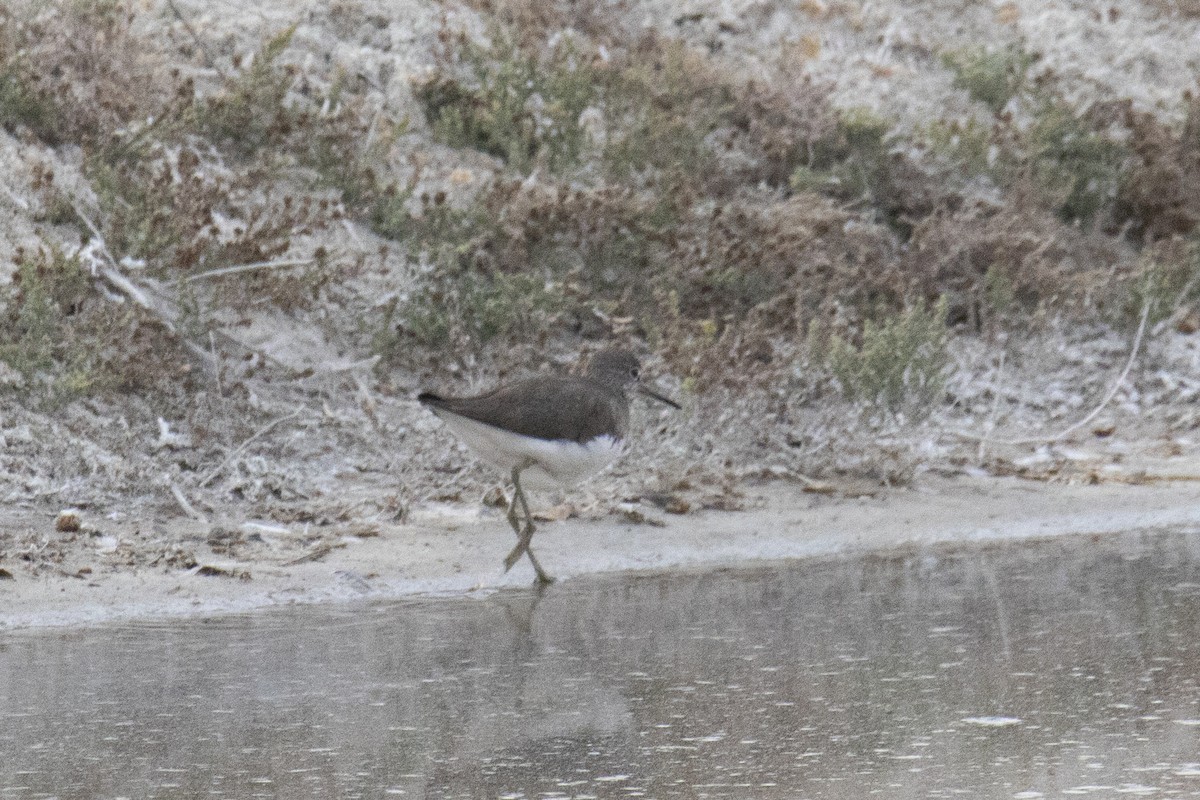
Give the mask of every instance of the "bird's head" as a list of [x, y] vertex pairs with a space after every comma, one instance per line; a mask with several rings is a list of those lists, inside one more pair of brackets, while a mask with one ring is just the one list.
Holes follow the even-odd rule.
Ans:
[[628, 351], [619, 349], [611, 349], [597, 352], [591, 359], [587, 373], [588, 377], [598, 382], [625, 392], [632, 388], [644, 395], [677, 409], [682, 408], [679, 404], [647, 386], [641, 382], [641, 369], [640, 362], [634, 354]]

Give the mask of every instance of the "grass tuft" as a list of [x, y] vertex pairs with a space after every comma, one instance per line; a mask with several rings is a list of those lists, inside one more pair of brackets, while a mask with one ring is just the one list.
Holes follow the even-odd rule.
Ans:
[[188, 373], [186, 360], [172, 338], [166, 336], [159, 325], [133, 304], [110, 305], [93, 290], [91, 277], [79, 259], [52, 247], [35, 253], [21, 252], [13, 281], [0, 290], [0, 314], [5, 322], [0, 328], [0, 360], [25, 377], [33, 401], [57, 404], [85, 395], [143, 389], [178, 380]]

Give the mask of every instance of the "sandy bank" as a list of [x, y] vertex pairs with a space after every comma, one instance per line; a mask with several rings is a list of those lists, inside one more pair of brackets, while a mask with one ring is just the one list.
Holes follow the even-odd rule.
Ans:
[[[1064, 535], [1100, 535], [1135, 530], [1200, 530], [1200, 482], [1165, 478], [1144, 484], [1055, 485], [1011, 479], [926, 477], [914, 487], [873, 497], [835, 498], [807, 493], [794, 485], [776, 484], [748, 489], [749, 511], [705, 512], [684, 516], [646, 513], [656, 524], [624, 522], [614, 517], [543, 523], [535, 542], [542, 563], [562, 581], [610, 572], [724, 568], [769, 561], [900, 549], [942, 543], [974, 544]], [[513, 538], [498, 510], [456, 507], [425, 507], [404, 523], [381, 527], [371, 537], [344, 536], [334, 548], [308, 561], [270, 559], [206, 560], [193, 568], [146, 567], [88, 572], [80, 576], [20, 575], [0, 581], [0, 629], [14, 629], [94, 624], [117, 620], [226, 614], [285, 604], [356, 601], [439, 593], [464, 594], [530, 587], [533, 573], [525, 561], [505, 575], [499, 565]]]

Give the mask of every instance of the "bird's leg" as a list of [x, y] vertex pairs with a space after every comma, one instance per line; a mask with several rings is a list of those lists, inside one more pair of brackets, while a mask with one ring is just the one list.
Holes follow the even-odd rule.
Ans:
[[[522, 534], [521, 526], [517, 514], [517, 509], [518, 497], [515, 489], [514, 493], [508, 507], [506, 514], [507, 519], [513, 529], [515, 534], [520, 538]], [[519, 471], [514, 469], [513, 474], [516, 475]]]
[[[518, 543], [504, 560], [506, 572], [511, 569], [524, 553], [530, 552], [529, 548], [532, 537], [535, 530], [528, 504], [520, 484], [519, 477], [523, 466], [513, 467], [511, 475], [514, 487], [514, 492], [508, 515], [509, 521], [518, 537]], [[526, 519], [524, 526], [520, 526], [516, 510], [519, 501]]]
[[523, 547], [524, 551], [535, 571], [539, 585], [548, 585], [555, 580], [542, 569], [530, 546], [532, 537], [535, 531], [532, 515], [523, 490], [517, 484], [517, 489], [524, 513], [526, 517], [526, 525], [522, 533], [522, 537], [518, 544], [518, 549]]
[[[512, 472], [512, 478], [514, 486], [514, 496], [509, 510], [508, 517], [510, 523], [519, 537], [518, 543], [504, 560], [506, 572], [511, 569], [520, 558], [522, 554], [526, 555], [534, 569], [539, 583], [546, 584], [550, 583], [554, 580], [544, 571], [530, 547], [535, 528], [529, 506], [518, 478], [523, 467], [515, 467]], [[518, 527], [516, 505], [519, 500], [525, 517], [525, 524], [522, 528]]]

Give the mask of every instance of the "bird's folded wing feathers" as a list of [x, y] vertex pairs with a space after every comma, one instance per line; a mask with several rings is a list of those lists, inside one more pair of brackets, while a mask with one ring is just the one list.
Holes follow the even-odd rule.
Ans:
[[584, 443], [624, 426], [614, 409], [624, 409], [624, 399], [617, 397], [617, 403], [606, 402], [605, 395], [595, 395], [595, 385], [576, 378], [549, 380], [535, 378], [509, 385], [475, 397], [465, 398], [447, 398], [428, 393], [419, 394], [418, 400], [436, 411], [443, 411], [506, 429], [522, 435], [551, 440], [564, 440]]

